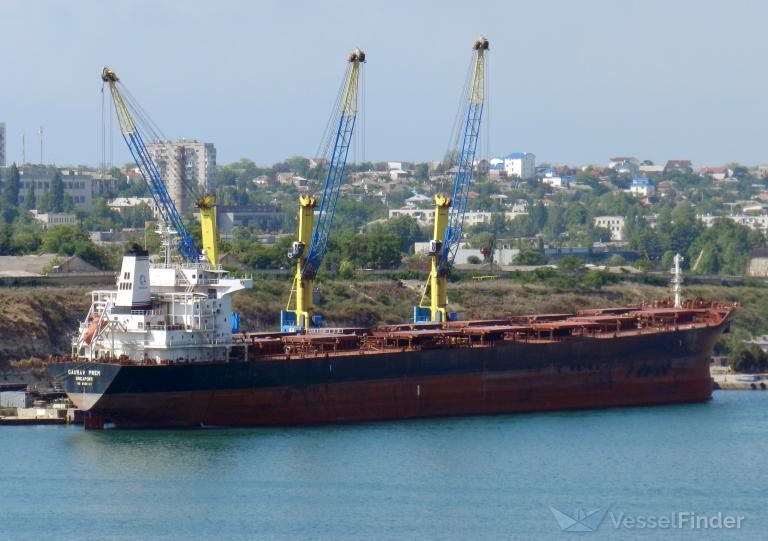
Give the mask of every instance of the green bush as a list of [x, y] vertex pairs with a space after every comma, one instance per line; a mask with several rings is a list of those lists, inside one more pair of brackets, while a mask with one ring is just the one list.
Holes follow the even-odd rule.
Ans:
[[545, 263], [544, 255], [540, 252], [531, 250], [523, 250], [514, 257], [513, 262], [516, 265], [541, 265]]

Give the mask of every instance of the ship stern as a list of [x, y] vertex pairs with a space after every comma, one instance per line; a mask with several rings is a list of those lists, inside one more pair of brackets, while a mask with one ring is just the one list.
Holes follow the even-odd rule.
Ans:
[[55, 383], [59, 385], [78, 409], [87, 412], [98, 408], [99, 403], [122, 368], [119, 364], [91, 362], [53, 362], [48, 364], [48, 371]]

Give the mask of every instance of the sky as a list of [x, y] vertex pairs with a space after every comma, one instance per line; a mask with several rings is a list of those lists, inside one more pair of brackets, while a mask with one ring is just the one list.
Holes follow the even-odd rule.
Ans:
[[[747, 0], [497, 1], [286, 1], [0, 0], [1, 71], [0, 82], [0, 121], [7, 122], [7, 161], [21, 161], [21, 134], [26, 133], [27, 161], [39, 162], [38, 126], [44, 126], [43, 162], [97, 165], [101, 159], [101, 67], [109, 64], [168, 138], [188, 137], [215, 144], [220, 165], [245, 157], [265, 166], [294, 155], [315, 155], [343, 76], [348, 52], [358, 46], [366, 51], [365, 81], [364, 142], [352, 154], [358, 159], [419, 161], [440, 160], [447, 146], [476, 36], [488, 36], [488, 102], [483, 119], [482, 158], [526, 150], [535, 154], [539, 163], [604, 164], [611, 156], [628, 155], [661, 163], [669, 159], [690, 159], [698, 166], [738, 162], [748, 164], [768, 163], [768, 134], [762, 128], [768, 120], [768, 41], [765, 36], [768, 3]], [[122, 164], [130, 158], [118, 135], [113, 141], [114, 163]]]

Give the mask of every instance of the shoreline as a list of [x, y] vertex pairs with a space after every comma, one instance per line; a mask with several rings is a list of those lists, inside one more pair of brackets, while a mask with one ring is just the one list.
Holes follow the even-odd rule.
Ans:
[[731, 372], [728, 367], [713, 365], [710, 366], [710, 372], [713, 382], [713, 389], [728, 390], [754, 390], [763, 391], [768, 390], [768, 374], [760, 373], [750, 374], [752, 373], [739, 373]]

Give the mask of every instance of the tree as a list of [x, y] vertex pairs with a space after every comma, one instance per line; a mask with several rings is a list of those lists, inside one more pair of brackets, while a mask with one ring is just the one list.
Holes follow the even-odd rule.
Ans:
[[307, 177], [309, 171], [310, 165], [310, 160], [302, 156], [297, 155], [285, 160], [285, 163], [290, 170], [295, 174], [303, 177]]
[[648, 260], [660, 253], [663, 249], [662, 243], [658, 232], [658, 228], [655, 230], [647, 227], [637, 230], [635, 233], [629, 240], [630, 247]]
[[36, 208], [37, 203], [36, 196], [34, 188], [34, 183], [30, 181], [24, 200], [24, 204], [23, 206], [25, 210], [31, 210]]
[[668, 250], [664, 252], [664, 253], [661, 259], [661, 266], [662, 270], [668, 270], [672, 268], [674, 264], [674, 258], [675, 254], [672, 250]]
[[12, 230], [12, 226], [5, 224], [0, 224], [0, 255], [11, 255], [11, 246], [10, 246]]
[[642, 225], [641, 224], [643, 219], [641, 216], [641, 211], [636, 205], [632, 205], [627, 210], [625, 218], [625, 224], [623, 230], [624, 239], [630, 239]]
[[9, 245], [9, 252], [13, 255], [25, 255], [36, 252], [40, 248], [41, 239], [39, 235], [36, 231], [13, 227], [14, 231], [10, 238]]
[[695, 208], [689, 202], [683, 202], [675, 208], [672, 214], [672, 220], [671, 241], [670, 248], [674, 251], [682, 253], [688, 249], [702, 232], [703, 227], [697, 218]]
[[136, 228], [143, 228], [146, 222], [153, 220], [154, 216], [151, 208], [145, 203], [143, 202], [138, 205], [125, 210], [124, 215], [122, 216], [125, 226]]
[[105, 253], [91, 241], [87, 231], [76, 225], [59, 225], [50, 227], [42, 236], [42, 243], [41, 250], [46, 253], [54, 253], [64, 255], [72, 255], [77, 256], [88, 262], [105, 269], [108, 263], [108, 259]]
[[747, 346], [742, 344], [738, 349], [730, 353], [728, 357], [728, 362], [731, 369], [737, 372], [743, 372], [752, 373], [765, 371], [768, 367], [768, 354], [755, 344]]
[[588, 213], [586, 207], [582, 204], [575, 204], [573, 205], [569, 205], [566, 209], [563, 218], [564, 219], [566, 228], [570, 230], [575, 227], [587, 225], [588, 219]]
[[583, 261], [578, 257], [574, 255], [566, 255], [559, 261], [557, 265], [560, 270], [567, 273], [573, 273], [581, 271], [585, 268], [583, 266]]
[[532, 237], [536, 232], [531, 217], [527, 215], [518, 215], [510, 222], [509, 229], [511, 234], [516, 237]]
[[354, 235], [348, 232], [336, 238], [344, 259], [352, 262], [359, 267], [378, 269], [391, 269], [396, 268], [401, 264], [402, 254], [400, 250], [400, 240], [395, 234], [378, 232]]
[[3, 200], [0, 203], [0, 223], [10, 224], [14, 222], [18, 216], [18, 208]]
[[7, 204], [16, 207], [18, 203], [21, 185], [19, 171], [15, 163], [13, 163], [8, 170], [3, 185], [3, 198]]
[[41, 212], [50, 212], [52, 208], [52, 195], [50, 189], [44, 191], [37, 201], [37, 210]]
[[97, 197], [93, 199], [91, 210], [83, 221], [84, 226], [89, 230], [101, 230], [118, 229], [122, 227], [120, 214], [113, 210], [108, 206], [105, 198], [101, 197]]
[[626, 263], [625, 259], [619, 254], [613, 254], [606, 262], [608, 266], [613, 266], [613, 267], [626, 265]]
[[591, 238], [592, 242], [610, 242], [612, 239], [612, 232], [608, 228], [596, 226], [591, 228]]
[[57, 171], [50, 183], [50, 211], [56, 213], [63, 212], [65, 207], [65, 197], [64, 184], [60, 173]]
[[516, 265], [541, 265], [545, 263], [545, 259], [542, 253], [537, 251], [529, 250], [523, 250], [514, 257], [513, 262]]
[[429, 169], [428, 164], [424, 163], [420, 163], [416, 165], [414, 172], [414, 176], [418, 181], [424, 182], [429, 180]]
[[[338, 203], [335, 211], [333, 227], [335, 231], [344, 230], [360, 231], [363, 225], [384, 214], [387, 210], [380, 206], [376, 206], [362, 202], [341, 198]], [[293, 210], [294, 215], [296, 210]]]
[[732, 164], [731, 170], [733, 171], [732, 176], [735, 178], [741, 180], [747, 178], [749, 175], [749, 169], [743, 165], [737, 164]]
[[389, 208], [400, 208], [405, 204], [405, 200], [412, 195], [410, 191], [404, 188], [394, 188], [387, 196], [387, 201]]
[[565, 230], [565, 209], [560, 205], [550, 208], [548, 215], [546, 224], [544, 228], [544, 232], [548, 238], [555, 242]]
[[370, 230], [372, 232], [395, 234], [400, 240], [400, 251], [407, 254], [411, 253], [415, 242], [428, 240], [429, 236], [418, 224], [411, 216], [399, 216], [387, 220], [382, 223], [375, 224]]
[[529, 212], [529, 216], [535, 229], [535, 233], [539, 233], [547, 222], [548, 214], [547, 208], [540, 201], [531, 206]]
[[762, 234], [747, 227], [736, 223], [726, 218], [720, 218], [715, 220], [711, 227], [704, 229], [688, 247], [685, 252], [694, 271], [705, 274], [714, 274], [719, 273], [735, 275], [744, 274], [749, 254], [764, 242]]

